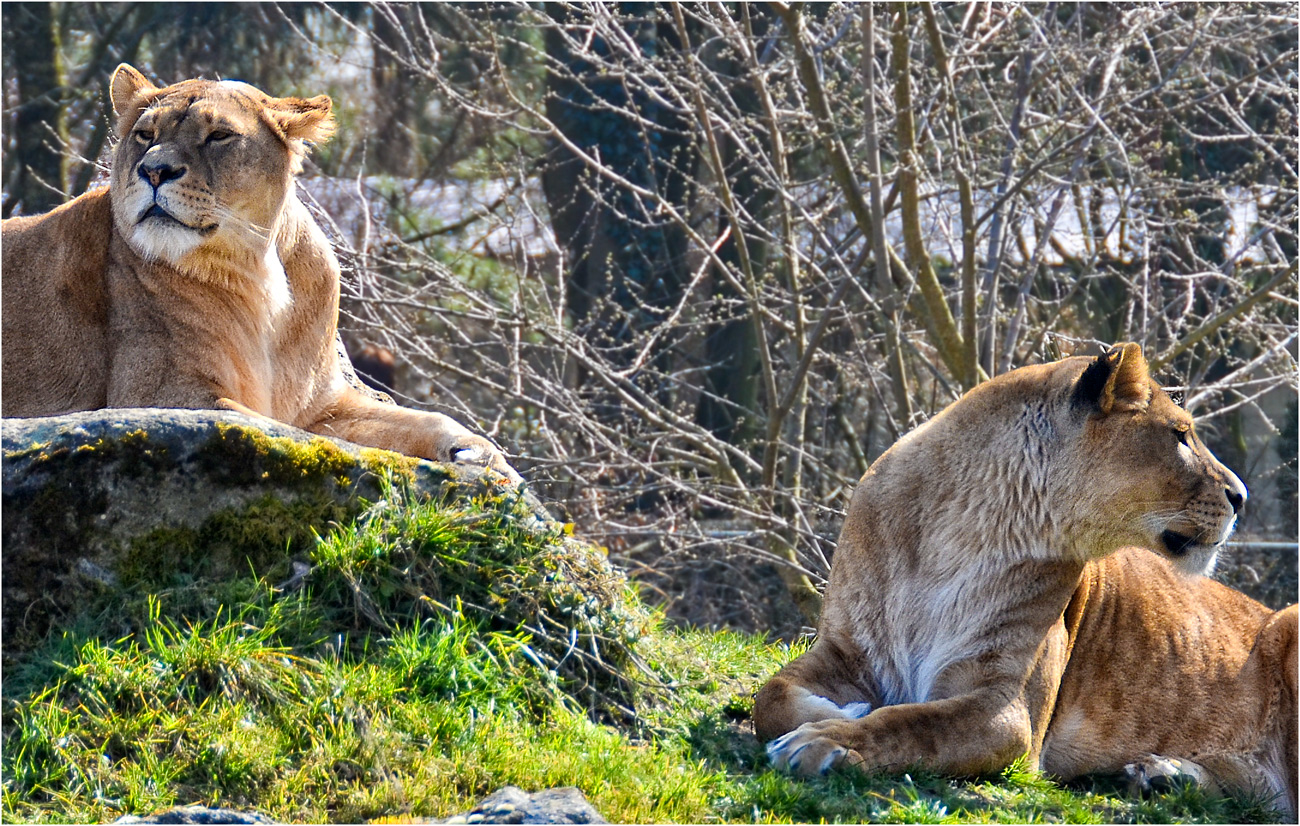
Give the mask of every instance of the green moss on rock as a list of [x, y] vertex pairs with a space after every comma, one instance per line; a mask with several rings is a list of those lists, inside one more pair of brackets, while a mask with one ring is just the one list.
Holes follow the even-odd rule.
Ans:
[[251, 485], [264, 483], [295, 486], [305, 484], [314, 486], [328, 480], [342, 487], [350, 486], [361, 463], [357, 458], [332, 442], [319, 437], [304, 441], [266, 435], [251, 428], [218, 422], [211, 437], [195, 453], [199, 468], [212, 479], [228, 485]]
[[[7, 420], [3, 435], [4, 632], [6, 657], [40, 639], [51, 624], [105, 587], [165, 589], [188, 582], [286, 570], [295, 554], [304, 558], [318, 535], [354, 518], [370, 502], [380, 499], [382, 480], [392, 480], [420, 499], [493, 495], [510, 488], [489, 472], [438, 464], [316, 436], [279, 423], [213, 411], [171, 410], [106, 410], [47, 419]], [[531, 520], [545, 519], [545, 513], [530, 496]]]
[[339, 502], [327, 496], [303, 497], [289, 502], [270, 494], [241, 507], [218, 511], [195, 527], [160, 526], [128, 541], [118, 556], [113, 572], [124, 587], [141, 586], [158, 589], [170, 587], [195, 578], [219, 579], [249, 573], [265, 575], [296, 555], [306, 555], [314, 545], [319, 532], [356, 517], [364, 505], [361, 501]]

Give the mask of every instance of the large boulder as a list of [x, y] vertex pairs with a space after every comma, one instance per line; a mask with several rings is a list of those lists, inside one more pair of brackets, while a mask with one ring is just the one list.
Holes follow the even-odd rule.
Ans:
[[490, 470], [429, 462], [314, 435], [287, 425], [224, 411], [141, 409], [113, 409], [36, 419], [4, 419], [2, 433], [3, 638], [6, 658], [43, 638], [51, 623], [91, 589], [127, 587], [166, 588], [196, 577], [218, 577], [255, 571], [261, 574], [310, 548], [317, 534], [353, 518], [382, 495], [381, 480], [388, 478], [420, 495], [453, 499], [490, 493], [522, 497], [540, 522], [550, 519], [536, 499]]

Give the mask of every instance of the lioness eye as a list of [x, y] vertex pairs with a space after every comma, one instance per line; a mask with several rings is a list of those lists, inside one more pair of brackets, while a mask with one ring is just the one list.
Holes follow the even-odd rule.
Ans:
[[215, 130], [207, 135], [206, 142], [209, 143], [214, 143], [221, 142], [233, 137], [233, 133], [225, 130]]
[[155, 135], [152, 130], [144, 129], [137, 129], [134, 133], [135, 139], [141, 143], [146, 145], [152, 143]]

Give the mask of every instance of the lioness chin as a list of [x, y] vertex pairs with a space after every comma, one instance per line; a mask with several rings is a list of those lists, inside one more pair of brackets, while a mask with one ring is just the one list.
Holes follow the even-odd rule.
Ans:
[[349, 379], [336, 339], [340, 284], [339, 265], [326, 238], [296, 196], [294, 178], [301, 169], [308, 143], [325, 140], [333, 130], [330, 98], [274, 98], [244, 82], [190, 80], [159, 89], [125, 63], [112, 75], [111, 94], [119, 140], [113, 154], [110, 185], [87, 193], [46, 214], [3, 221], [3, 416], [44, 416], [109, 407], [228, 408], [271, 418], [321, 434], [438, 461], [487, 465], [516, 482], [520, 479], [493, 445], [445, 415], [403, 409], [361, 392]]
[[1020, 369], [987, 382], [899, 441], [868, 470], [853, 495], [833, 562], [817, 639], [810, 649], [775, 675], [757, 694], [753, 725], [778, 768], [812, 775], [846, 763], [872, 772], [920, 765], [952, 776], [997, 772], [1024, 754], [1041, 771], [1066, 779], [1089, 773], [1127, 771], [1139, 784], [1177, 773], [1224, 791], [1262, 794], [1294, 819], [1297, 788], [1297, 607], [1276, 612], [1206, 577], [1246, 498], [1245, 487], [1198, 439], [1190, 417], [1151, 380], [1139, 346], [1127, 343], [1098, 358], [1076, 358]]

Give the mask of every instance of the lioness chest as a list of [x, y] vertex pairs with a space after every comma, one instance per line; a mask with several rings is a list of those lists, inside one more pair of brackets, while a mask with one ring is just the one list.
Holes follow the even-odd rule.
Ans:
[[972, 671], [984, 671], [1019, 657], [1028, 662], [1066, 606], [1080, 567], [1058, 563], [1008, 562], [989, 552], [984, 558], [964, 561], [957, 570], [942, 573], [922, 568], [902, 576], [876, 578], [884, 592], [858, 609], [865, 614], [852, 623], [854, 641], [872, 666], [882, 705], [933, 701], [969, 690]]
[[261, 272], [251, 272], [224, 282], [192, 277], [164, 264], [143, 261], [118, 240], [109, 254], [114, 261], [110, 277], [109, 339], [111, 351], [108, 394], [108, 406], [133, 406], [146, 402], [156, 406], [210, 407], [220, 398], [231, 398], [265, 415], [292, 422], [289, 406], [276, 397], [299, 399], [300, 372], [285, 362], [282, 340], [292, 323], [292, 298], [279, 257], [268, 256]]

